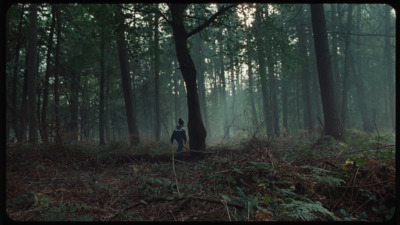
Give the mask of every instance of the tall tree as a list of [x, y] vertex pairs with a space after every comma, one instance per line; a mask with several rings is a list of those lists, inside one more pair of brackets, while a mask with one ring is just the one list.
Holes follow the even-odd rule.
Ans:
[[101, 26], [100, 37], [100, 91], [99, 98], [100, 96], [99, 103], [99, 137], [100, 145], [104, 145], [105, 143], [105, 123], [104, 116], [105, 112], [104, 105], [105, 99], [104, 95], [105, 83], [105, 68], [104, 64], [105, 50], [104, 26]]
[[33, 144], [38, 143], [38, 123], [36, 113], [37, 106], [36, 91], [37, 84], [36, 86], [37, 68], [37, 30], [38, 24], [37, 26], [38, 21], [37, 16], [37, 4], [31, 4], [30, 9], [29, 22], [30, 20], [29, 29], [29, 35], [28, 52], [27, 50], [28, 58], [28, 69], [27, 67], [28, 74], [27, 85], [28, 83], [27, 89], [28, 99], [29, 97], [28, 104], [28, 110], [30, 114], [29, 119], [29, 142]]
[[[358, 82], [353, 82], [355, 86], [356, 90], [355, 96], [357, 100], [356, 103], [361, 116], [362, 126], [363, 130], [367, 132], [371, 132], [373, 127], [371, 122], [369, 106], [366, 102], [365, 87], [365, 79], [363, 79], [360, 68], [360, 61], [358, 57], [356, 59], [351, 55], [350, 63], [352, 71], [353, 76], [353, 80], [355, 80]], [[356, 7], [356, 22], [354, 30], [354, 33], [360, 33], [361, 23], [361, 4]], [[353, 51], [356, 56], [360, 50], [361, 36], [357, 35], [355, 40], [356, 40], [354, 45], [358, 47]]]
[[[267, 62], [268, 76], [268, 80], [270, 95], [270, 108], [272, 116], [270, 120], [272, 124], [273, 133], [270, 133], [274, 136], [280, 137], [279, 114], [279, 108], [278, 106], [275, 76], [275, 65], [274, 61], [275, 61], [273, 54], [276, 49], [272, 42], [273, 41], [273, 37], [271, 33], [272, 32], [267, 32], [265, 36], [266, 36], [266, 41], [265, 41], [267, 53], [266, 52]], [[265, 23], [268, 24], [268, 23], [272, 25], [268, 7], [267, 6], [267, 10], [265, 12], [266, 18]]]
[[255, 105], [254, 98], [253, 87], [254, 89], [253, 73], [252, 58], [253, 52], [252, 52], [250, 39], [249, 37], [246, 46], [247, 44], [247, 57], [248, 73], [249, 93], [250, 107], [251, 105], [252, 120], [253, 126], [256, 127], [258, 126], [258, 119]]
[[124, 23], [125, 23], [122, 10], [121, 8], [117, 8], [116, 13], [116, 26], [115, 31], [117, 36], [116, 41], [118, 52], [119, 59], [120, 63], [120, 69], [123, 93], [124, 94], [125, 106], [129, 135], [130, 145], [136, 145], [140, 142], [139, 133], [136, 120], [136, 112], [135, 105], [132, 93], [131, 81], [130, 76], [129, 68], [128, 55], [126, 45]]
[[55, 13], [53, 8], [52, 13], [52, 20], [50, 28], [50, 32], [49, 34], [47, 47], [48, 47], [47, 51], [46, 62], [46, 68], [44, 84], [43, 97], [41, 120], [42, 127], [41, 138], [43, 143], [48, 143], [49, 139], [48, 130], [47, 117], [48, 97], [49, 87], [50, 69], [51, 63], [50, 61], [51, 57], [51, 53], [53, 45], [53, 39], [55, 24]]
[[318, 72], [321, 94], [324, 115], [325, 127], [325, 134], [333, 137], [338, 140], [344, 140], [344, 136], [342, 124], [339, 115], [337, 107], [336, 100], [334, 92], [334, 87], [332, 79], [332, 72], [330, 60], [329, 49], [326, 28], [325, 18], [324, 13], [324, 9], [322, 4], [311, 4], [311, 14], [312, 24], [314, 36], [314, 41], [317, 63]]
[[391, 43], [391, 39], [390, 34], [393, 30], [391, 13], [392, 7], [388, 5], [384, 5], [384, 14], [385, 12], [384, 19], [385, 23], [384, 27], [384, 31], [386, 35], [385, 38], [385, 45], [383, 53], [385, 62], [387, 84], [389, 93], [388, 92], [389, 100], [389, 113], [392, 130], [395, 131], [395, 91], [393, 71], [394, 71], [394, 65], [392, 56], [393, 54], [392, 52], [393, 46]]
[[226, 136], [229, 140], [229, 121], [228, 116], [227, 101], [226, 86], [225, 69], [224, 58], [224, 54], [223, 35], [223, 30], [222, 26], [219, 26], [219, 31], [221, 38], [222, 39], [218, 41], [219, 51], [219, 64], [220, 68], [219, 72], [220, 84], [220, 102], [222, 102], [223, 106], [224, 123], [223, 128], [224, 137]]
[[303, 5], [296, 5], [298, 12], [299, 19], [297, 20], [296, 29], [298, 34], [299, 42], [300, 59], [299, 60], [300, 63], [299, 68], [303, 86], [303, 90], [305, 102], [304, 107], [304, 118], [305, 128], [309, 130], [313, 129], [312, 109], [311, 100], [311, 84], [310, 86], [311, 78], [311, 74], [309, 70], [308, 52], [307, 47], [307, 42], [305, 28], [304, 10]]
[[195, 35], [195, 39], [196, 59], [196, 66], [198, 69], [198, 83], [199, 99], [201, 111], [205, 125], [206, 129], [208, 125], [207, 107], [206, 100], [205, 78], [205, 74], [204, 55], [204, 49], [203, 42], [204, 42], [201, 31], [199, 33]]
[[187, 32], [184, 25], [184, 14], [187, 4], [168, 4], [173, 19], [169, 22], [172, 27], [175, 44], [176, 52], [181, 71], [186, 85], [188, 110], [189, 117], [188, 124], [188, 128], [190, 144], [190, 149], [204, 151], [206, 147], [205, 143], [206, 137], [206, 133], [201, 116], [200, 107], [197, 90], [196, 75], [196, 70], [187, 45], [187, 41], [189, 37], [199, 32], [205, 28], [215, 20], [220, 15], [230, 8], [232, 8], [234, 5], [227, 6], [222, 8], [202, 24], [190, 32]]
[[60, 129], [61, 125], [60, 120], [60, 105], [59, 101], [60, 99], [59, 92], [59, 88], [60, 80], [59, 82], [60, 61], [60, 57], [61, 35], [61, 17], [59, 7], [58, 5], [54, 5], [53, 8], [57, 22], [56, 26], [57, 28], [57, 34], [55, 51], [55, 55], [54, 76], [54, 103], [55, 125], [55, 142], [57, 143], [61, 143], [61, 138]]
[[264, 46], [262, 28], [262, 15], [261, 8], [258, 4], [257, 6], [255, 18], [255, 24], [254, 28], [256, 33], [255, 39], [256, 39], [257, 50], [258, 64], [258, 70], [260, 78], [261, 85], [263, 109], [264, 121], [266, 128], [267, 135], [269, 136], [273, 135], [273, 128], [271, 122], [271, 117], [270, 108], [271, 106], [269, 93], [267, 85], [267, 75], [266, 70], [267, 66], [265, 60], [265, 51], [263, 47]]
[[336, 34], [337, 30], [337, 27], [339, 23], [339, 19], [337, 15], [338, 13], [338, 4], [332, 4], [330, 5], [331, 17], [331, 30], [332, 28], [333, 32], [331, 35], [331, 39], [332, 53], [331, 51], [332, 59], [332, 65], [333, 81], [335, 85], [335, 94], [337, 99], [341, 99], [339, 98], [340, 96], [339, 91], [340, 89], [338, 85], [339, 72], [338, 53], [338, 35]]
[[159, 15], [160, 14], [156, 13], [154, 19], [154, 42], [153, 46], [154, 50], [154, 62], [153, 60], [154, 66], [154, 90], [155, 113], [154, 117], [155, 121], [154, 134], [155, 132], [155, 138], [158, 142], [160, 139], [161, 129], [161, 125], [160, 104], [160, 80], [159, 76], [160, 70], [160, 56], [159, 35]]
[[345, 40], [345, 52], [344, 56], [345, 56], [344, 68], [342, 96], [341, 118], [344, 127], [348, 127], [348, 94], [350, 86], [349, 85], [350, 71], [351, 63], [350, 65], [351, 51], [351, 44], [350, 33], [352, 29], [352, 18], [353, 4], [349, 4], [348, 9], [348, 14], [346, 31]]
[[[12, 87], [11, 96], [11, 112], [12, 122], [14, 130], [17, 140], [20, 140], [20, 134], [19, 129], [20, 131], [19, 122], [18, 104], [17, 97], [18, 78], [19, 64], [18, 66], [19, 61], [20, 51], [24, 42], [23, 37], [19, 36], [15, 48], [15, 53], [14, 64], [11, 89]], [[20, 34], [22, 33], [22, 29], [24, 10], [20, 8], [20, 12], [18, 28], [18, 33]], [[11, 11], [11, 7], [10, 10], [8, 11]], [[10, 14], [10, 12], [7, 13]]]

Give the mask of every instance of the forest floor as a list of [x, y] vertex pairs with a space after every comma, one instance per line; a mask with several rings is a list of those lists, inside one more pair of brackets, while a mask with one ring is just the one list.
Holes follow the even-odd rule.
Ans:
[[305, 221], [385, 221], [393, 217], [395, 209], [396, 187], [395, 147], [393, 135], [370, 135], [357, 131], [348, 132], [349, 141], [344, 144], [328, 137], [302, 139], [290, 138], [279, 138], [271, 140], [252, 138], [242, 139], [240, 143], [217, 145], [206, 149], [212, 153], [202, 160], [190, 160], [181, 157], [189, 152], [175, 154], [173, 162], [170, 146], [166, 143], [147, 143], [135, 148], [123, 143], [114, 142], [101, 147], [97, 144], [53, 145], [7, 145], [6, 158], [6, 213], [12, 220], [23, 221]]

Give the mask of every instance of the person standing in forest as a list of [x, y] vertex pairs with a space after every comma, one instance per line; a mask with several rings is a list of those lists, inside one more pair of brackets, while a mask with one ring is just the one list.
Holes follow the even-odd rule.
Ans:
[[184, 121], [180, 118], [179, 117], [178, 124], [174, 130], [171, 136], [171, 143], [172, 145], [174, 140], [175, 140], [179, 143], [178, 144], [177, 152], [182, 152], [183, 150], [183, 140], [186, 145], [187, 140], [186, 133], [187, 132], [183, 129]]

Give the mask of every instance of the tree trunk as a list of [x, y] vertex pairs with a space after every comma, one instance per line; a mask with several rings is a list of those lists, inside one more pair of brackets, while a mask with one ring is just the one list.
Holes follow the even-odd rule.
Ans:
[[[223, 106], [224, 123], [223, 128], [224, 126], [224, 136], [225, 138], [225, 134], [227, 139], [229, 139], [229, 125], [227, 104], [226, 87], [225, 70], [223, 52], [223, 45], [222, 40], [218, 41], [219, 47], [219, 54], [220, 72], [219, 72], [221, 87], [220, 98], [220, 102], [222, 102]], [[222, 26], [219, 26], [219, 32], [221, 36], [221, 39], [222, 39], [223, 34], [222, 33]]]
[[59, 103], [59, 77], [60, 65], [59, 61], [60, 55], [61, 31], [61, 19], [60, 12], [58, 6], [54, 5], [53, 7], [57, 21], [57, 38], [56, 40], [57, 42], [55, 50], [55, 56], [54, 77], [54, 98], [55, 106], [54, 111], [55, 117], [55, 143], [59, 143], [58, 144], [62, 142], [61, 137], [60, 130], [61, 124], [60, 124]]
[[175, 124], [177, 122], [179, 117], [181, 117], [179, 110], [180, 106], [179, 101], [179, 92], [178, 77], [178, 73], [176, 69], [177, 65], [176, 61], [174, 61], [173, 66], [174, 76], [173, 74], [174, 86], [174, 109], [175, 115], [174, 120]]
[[350, 46], [351, 42], [350, 38], [350, 34], [352, 27], [352, 14], [353, 4], [349, 4], [348, 13], [347, 26], [345, 40], [345, 61], [344, 70], [342, 96], [341, 118], [343, 125], [345, 128], [349, 127], [348, 124], [348, 92], [349, 88], [350, 68], [351, 64], [350, 66], [351, 51]]
[[49, 142], [49, 141], [47, 118], [48, 97], [49, 87], [50, 67], [50, 60], [53, 43], [53, 38], [55, 23], [55, 13], [53, 9], [52, 11], [52, 19], [48, 41], [48, 48], [46, 62], [46, 68], [44, 85], [43, 98], [42, 108], [41, 121], [42, 127], [41, 138], [43, 143], [45, 144]]
[[247, 42], [247, 57], [248, 73], [249, 91], [249, 97], [252, 115], [252, 123], [254, 128], [258, 127], [258, 119], [256, 110], [255, 106], [253, 88], [254, 87], [253, 80], [252, 61], [251, 55], [252, 55], [250, 44], [250, 42]]
[[[383, 53], [386, 67], [386, 76], [387, 84], [389, 92], [389, 114], [391, 125], [393, 132], [395, 132], [396, 121], [395, 120], [396, 113], [395, 112], [395, 78], [394, 80], [395, 75], [394, 70], [394, 66], [393, 62], [394, 62], [392, 51], [393, 47], [392, 48], [393, 44], [391, 44], [391, 37], [387, 36], [385, 38], [385, 45]], [[394, 26], [392, 25], [391, 18], [391, 12], [392, 8], [388, 5], [384, 5], [385, 17], [385, 33], [386, 35], [390, 35], [394, 29]]]
[[156, 14], [154, 20], [155, 18], [154, 27], [154, 69], [155, 79], [154, 88], [155, 88], [154, 92], [155, 96], [154, 95], [155, 105], [155, 125], [154, 130], [156, 142], [160, 140], [161, 129], [160, 106], [160, 97], [159, 93], [160, 91], [159, 78], [160, 66], [159, 35], [159, 16], [160, 15]]
[[111, 79], [112, 67], [110, 66], [108, 66], [105, 81], [105, 132], [106, 140], [109, 141], [110, 141], [112, 137], [111, 130], [111, 114], [110, 95], [110, 85]]
[[288, 76], [288, 69], [286, 66], [287, 62], [284, 60], [282, 60], [282, 82], [281, 80], [282, 86], [281, 92], [282, 94], [282, 112], [283, 132], [283, 137], [287, 137], [289, 132], [288, 121], [288, 86], [291, 84], [289, 84], [287, 76]]
[[[366, 80], [362, 78], [362, 75], [360, 71], [361, 71], [359, 67], [360, 65], [359, 61], [355, 59], [352, 55], [351, 58], [351, 62], [350, 63], [352, 71], [351, 71], [357, 81], [358, 82], [353, 82], [355, 83], [356, 93], [356, 97], [357, 101], [356, 101], [361, 117], [363, 131], [364, 130], [367, 132], [371, 132], [373, 128], [371, 118], [367, 115], [371, 114], [369, 112], [369, 106], [370, 105], [366, 104], [364, 81]], [[361, 7], [360, 5], [356, 7], [356, 20], [355, 33], [360, 33], [361, 19]], [[356, 36], [356, 40], [355, 42], [357, 47], [355, 51], [359, 50], [360, 48], [359, 42], [360, 43], [361, 43], [360, 36]]]
[[[188, 129], [190, 144], [190, 149], [204, 151], [206, 147], [205, 143], [206, 137], [206, 131], [203, 124], [200, 111], [200, 106], [198, 98], [196, 79], [196, 70], [193, 62], [187, 45], [187, 41], [188, 35], [184, 27], [183, 18], [183, 13], [187, 5], [175, 4], [170, 4], [169, 6], [172, 16], [172, 20], [171, 24], [172, 26], [176, 50], [176, 53], [182, 74], [186, 85], [187, 95], [188, 112], [189, 116], [188, 123]], [[193, 155], [199, 155], [198, 153]]]
[[[17, 99], [18, 79], [18, 72], [19, 68], [18, 63], [19, 62], [20, 50], [22, 46], [23, 42], [22, 38], [20, 38], [17, 43], [15, 50], [15, 55], [13, 72], [11, 88], [12, 88], [11, 93], [11, 116], [14, 132], [17, 139], [18, 140], [20, 140], [20, 129], [19, 122], [18, 103]], [[22, 33], [22, 26], [23, 20], [24, 10], [21, 9], [20, 14], [20, 19], [18, 27], [18, 33]]]
[[206, 102], [205, 77], [203, 61], [204, 62], [203, 44], [203, 40], [200, 32], [196, 37], [197, 53], [197, 63], [198, 73], [197, 78], [198, 76], [199, 100], [201, 108], [201, 112], [202, 114], [206, 129], [208, 125], [208, 120]]
[[341, 122], [338, 111], [334, 91], [334, 87], [332, 79], [332, 74], [329, 51], [326, 28], [323, 5], [321, 4], [311, 4], [311, 13], [312, 23], [314, 35], [314, 41], [317, 63], [318, 72], [324, 116], [325, 126], [325, 134], [333, 137], [338, 140], [344, 140], [343, 128]]
[[78, 118], [79, 104], [78, 98], [79, 94], [79, 84], [80, 76], [77, 71], [73, 71], [70, 75], [71, 80], [70, 83], [70, 120], [68, 126], [68, 141], [71, 142], [77, 142], [79, 138], [79, 122]]
[[271, 123], [270, 103], [270, 99], [269, 92], [267, 86], [267, 80], [266, 67], [265, 56], [264, 47], [263, 49], [264, 44], [262, 39], [263, 35], [261, 31], [262, 27], [261, 25], [262, 21], [261, 14], [261, 8], [257, 6], [255, 20], [255, 24], [256, 36], [255, 36], [257, 48], [258, 63], [259, 65], [258, 69], [261, 82], [263, 108], [264, 122], [266, 127], [266, 131], [268, 136], [272, 136], [273, 134], [273, 129]]
[[308, 55], [307, 44], [306, 45], [307, 40], [305, 30], [304, 10], [302, 5], [296, 5], [299, 12], [299, 18], [297, 21], [296, 28], [298, 35], [299, 40], [300, 62], [300, 72], [302, 80], [304, 97], [305, 102], [304, 109], [304, 122], [306, 130], [312, 130], [314, 125], [313, 124], [312, 114], [311, 95], [311, 87], [310, 83], [311, 79], [311, 75], [309, 69], [309, 59]]
[[117, 26], [116, 30], [117, 38], [116, 42], [117, 46], [119, 59], [123, 93], [124, 94], [125, 106], [129, 135], [130, 145], [136, 145], [140, 142], [139, 133], [136, 120], [136, 114], [132, 92], [129, 68], [128, 56], [127, 52], [123, 26], [124, 26], [124, 20], [122, 16], [122, 12], [120, 8], [117, 11]]
[[[335, 85], [335, 93], [336, 99], [340, 99], [339, 89], [340, 91], [340, 89], [338, 85], [339, 84], [338, 80], [339, 76], [338, 53], [337, 55], [338, 47], [338, 39], [337, 34], [333, 33], [331, 35], [332, 57], [332, 67], [333, 81]], [[337, 25], [339, 20], [337, 16], [336, 15], [338, 7], [337, 4], [332, 4], [330, 5], [331, 11], [331, 24], [332, 22], [331, 28], [334, 32], [338, 32]]]
[[100, 85], [99, 114], [99, 139], [100, 145], [105, 145], [105, 132], [104, 109], [104, 104], [105, 100], [104, 96], [105, 82], [105, 73], [104, 58], [105, 44], [104, 35], [104, 31], [103, 27], [101, 27], [101, 31], [100, 38], [101, 38], [100, 43]]
[[[271, 32], [267, 32], [265, 36], [266, 36], [266, 47], [267, 51], [266, 57], [267, 57], [268, 79], [270, 95], [270, 109], [272, 118], [270, 119], [271, 123], [270, 127], [271, 126], [273, 130], [273, 133], [270, 133], [275, 137], [279, 137], [280, 135], [279, 117], [280, 117], [279, 109], [277, 101], [276, 82], [274, 73], [275, 69], [275, 65], [273, 55], [274, 48], [272, 44], [272, 37], [270, 33]], [[264, 23], [267, 24], [268, 22], [269, 15], [267, 9], [265, 13], [266, 15], [266, 19]]]
[[30, 11], [29, 20], [30, 21], [29, 28], [29, 41], [27, 55], [28, 53], [28, 66], [27, 70], [28, 72], [27, 89], [28, 99], [29, 97], [28, 104], [28, 110], [30, 115], [29, 118], [29, 142], [33, 144], [38, 144], [38, 124], [36, 111], [37, 107], [36, 91], [37, 84], [36, 86], [37, 68], [37, 5], [33, 3], [30, 7]]

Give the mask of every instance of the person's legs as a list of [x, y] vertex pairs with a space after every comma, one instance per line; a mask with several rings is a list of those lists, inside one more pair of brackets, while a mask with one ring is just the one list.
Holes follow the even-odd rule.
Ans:
[[179, 141], [178, 144], [177, 152], [182, 152], [183, 150], [183, 142], [181, 141]]

